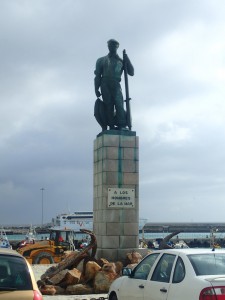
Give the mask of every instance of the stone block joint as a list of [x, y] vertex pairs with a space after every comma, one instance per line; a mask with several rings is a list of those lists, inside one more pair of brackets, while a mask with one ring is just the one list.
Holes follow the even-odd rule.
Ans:
[[[104, 257], [110, 260], [110, 256], [116, 260], [123, 259], [124, 251], [118, 251], [125, 249], [134, 249], [138, 248], [138, 243], [139, 239], [138, 232], [139, 206], [139, 179], [138, 137], [135, 135], [117, 134], [114, 132], [112, 137], [108, 131], [106, 135], [104, 133], [97, 137], [94, 144], [94, 177], [94, 201], [94, 227], [98, 245], [97, 258]], [[116, 190], [118, 194], [123, 193], [115, 202], [110, 206], [110, 200], [108, 190], [110, 187], [112, 191]], [[134, 196], [132, 201], [129, 201], [129, 191], [134, 190]]]

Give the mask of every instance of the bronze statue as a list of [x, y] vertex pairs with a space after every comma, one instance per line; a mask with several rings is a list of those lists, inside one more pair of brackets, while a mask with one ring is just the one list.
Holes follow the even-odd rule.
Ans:
[[[96, 100], [95, 107], [95, 116], [97, 120], [102, 127], [102, 130], [107, 130], [107, 126], [109, 126], [109, 129], [116, 129], [120, 130], [129, 128], [131, 130], [131, 119], [129, 103], [130, 98], [129, 97], [127, 74], [133, 77], [134, 73], [134, 69], [124, 49], [122, 59], [118, 56], [117, 51], [120, 43], [115, 40], [111, 38], [108, 42], [109, 55], [99, 58], [96, 63], [95, 76], [95, 93], [98, 99]], [[126, 97], [126, 112], [124, 109], [124, 101], [120, 83], [122, 74], [124, 72], [125, 81]], [[102, 96], [103, 101], [98, 97]]]

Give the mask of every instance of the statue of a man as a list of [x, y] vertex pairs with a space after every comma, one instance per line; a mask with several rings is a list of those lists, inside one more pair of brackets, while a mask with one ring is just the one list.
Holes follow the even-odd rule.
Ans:
[[[103, 127], [103, 131], [107, 129], [107, 125], [111, 129], [121, 129], [126, 128], [127, 124], [126, 119], [126, 113], [124, 109], [124, 103], [123, 96], [120, 83], [122, 74], [124, 70], [124, 63], [122, 59], [118, 56], [117, 51], [120, 43], [115, 40], [111, 38], [108, 42], [109, 55], [99, 58], [96, 63], [95, 76], [95, 93], [98, 98], [102, 95], [104, 105], [105, 119], [105, 123]], [[134, 75], [134, 69], [126, 53], [126, 69], [128, 74], [132, 76]]]

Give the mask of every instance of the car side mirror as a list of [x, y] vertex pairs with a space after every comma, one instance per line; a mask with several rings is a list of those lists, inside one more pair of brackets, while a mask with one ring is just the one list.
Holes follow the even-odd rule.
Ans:
[[132, 269], [130, 268], [124, 267], [126, 268], [122, 268], [122, 276], [131, 276], [132, 273]]

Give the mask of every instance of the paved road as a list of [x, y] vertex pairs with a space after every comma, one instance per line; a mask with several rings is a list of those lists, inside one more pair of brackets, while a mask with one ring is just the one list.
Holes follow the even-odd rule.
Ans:
[[[92, 300], [97, 299], [95, 300], [101, 299], [100, 297], [104, 297], [105, 293], [104, 295], [102, 294], [94, 294], [90, 295], [68, 295], [70, 296], [66, 295], [50, 296], [43, 296], [44, 300]], [[101, 298], [103, 299], [105, 298]]]

